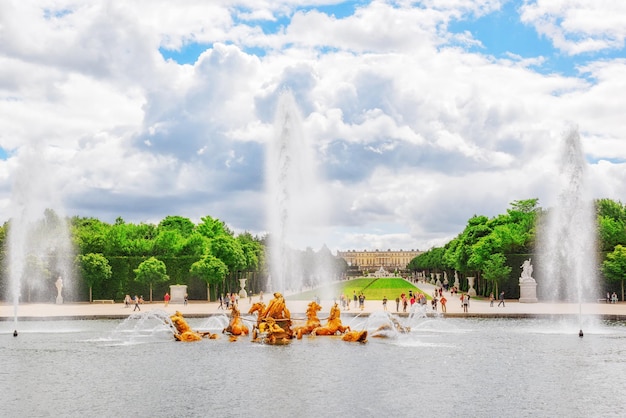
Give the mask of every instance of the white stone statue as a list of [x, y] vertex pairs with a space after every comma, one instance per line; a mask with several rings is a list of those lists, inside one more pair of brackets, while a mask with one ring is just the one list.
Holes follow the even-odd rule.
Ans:
[[58, 304], [62, 304], [63, 302], [62, 291], [63, 285], [63, 281], [61, 277], [62, 276], [59, 276], [55, 283], [56, 289], [57, 287], [57, 292], [56, 303]]
[[530, 259], [524, 261], [521, 267], [522, 268], [522, 272], [519, 281], [522, 282], [531, 281], [535, 281], [533, 277], [532, 278], [533, 267], [531, 263], [531, 259], [529, 258]]
[[521, 275], [519, 279], [520, 292], [520, 296], [519, 303], [537, 303], [538, 301], [536, 294], [536, 290], [537, 284], [534, 278], [532, 277], [533, 267], [531, 263], [531, 259], [529, 259], [524, 261], [521, 267], [522, 271]]

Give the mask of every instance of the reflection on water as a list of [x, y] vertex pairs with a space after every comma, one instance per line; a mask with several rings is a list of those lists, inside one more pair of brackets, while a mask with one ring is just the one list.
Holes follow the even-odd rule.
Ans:
[[[626, 372], [626, 326], [620, 322], [602, 323], [579, 338], [576, 331], [549, 320], [450, 319], [426, 318], [412, 321], [410, 333], [399, 333], [391, 338], [370, 338], [367, 344], [347, 343], [335, 337], [306, 337], [285, 346], [269, 346], [251, 343], [247, 337], [231, 343], [225, 338], [189, 343], [174, 342], [169, 325], [155, 317], [140, 324], [140, 319], [121, 321], [53, 321], [20, 323], [20, 337], [12, 338], [12, 323], [0, 323], [0, 399], [4, 416], [151, 416], [355, 416], [370, 417], [377, 416], [563, 416], [578, 417], [619, 415], [626, 405], [620, 384]], [[192, 328], [218, 330], [224, 326], [224, 318], [189, 319]], [[384, 315], [356, 319], [350, 324], [354, 329], [373, 328], [384, 322]]]

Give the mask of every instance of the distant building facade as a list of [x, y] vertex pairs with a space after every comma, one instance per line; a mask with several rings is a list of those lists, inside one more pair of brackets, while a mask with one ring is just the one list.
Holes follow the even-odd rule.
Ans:
[[337, 256], [345, 260], [349, 267], [349, 270], [354, 271], [358, 268], [359, 272], [374, 272], [382, 268], [383, 269], [392, 272], [396, 270], [401, 271], [405, 270], [409, 262], [417, 256], [423, 253], [423, 251], [417, 250], [393, 250], [389, 249], [385, 251], [376, 250], [372, 251], [363, 250], [363, 251], [352, 250], [344, 251], [337, 251]]

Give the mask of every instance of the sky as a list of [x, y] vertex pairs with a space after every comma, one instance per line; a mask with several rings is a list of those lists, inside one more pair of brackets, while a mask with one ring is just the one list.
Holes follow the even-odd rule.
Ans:
[[626, 2], [619, 0], [426, 0], [422, 1], [170, 0], [109, 1], [105, 0], [5, 0], [0, 3], [0, 223], [15, 216], [15, 204], [32, 175], [39, 202], [68, 216], [95, 217], [112, 224], [118, 216], [132, 223], [157, 223], [168, 215], [185, 216], [198, 223], [204, 215], [222, 220], [234, 231], [263, 236], [268, 230], [266, 153], [276, 136], [277, 102], [282, 92], [291, 91], [301, 118], [301, 128], [315, 163], [324, 221], [313, 228], [320, 233], [302, 237], [296, 246], [337, 250], [427, 249], [442, 245], [461, 232], [472, 215], [498, 216], [517, 200], [536, 198], [544, 209], [558, 204], [561, 143], [569, 132], [579, 133], [588, 166], [587, 177], [591, 197], [626, 201]]

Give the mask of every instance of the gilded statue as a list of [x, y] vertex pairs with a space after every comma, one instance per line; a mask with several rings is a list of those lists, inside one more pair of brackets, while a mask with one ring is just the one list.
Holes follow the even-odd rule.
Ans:
[[329, 317], [325, 326], [320, 326], [314, 329], [312, 332], [313, 335], [334, 335], [338, 332], [342, 334], [347, 331], [351, 331], [349, 326], [343, 326], [340, 318], [341, 312], [336, 302], [332, 308], [331, 308]]
[[231, 306], [231, 316], [229, 324], [226, 328], [223, 329], [222, 333], [228, 333], [233, 336], [248, 335], [249, 331], [248, 327], [243, 323], [237, 303]]
[[215, 339], [218, 337], [217, 334], [212, 334], [209, 332], [197, 332], [192, 330], [184, 318], [181, 312], [177, 311], [172, 315], [171, 314], [170, 319], [175, 328], [174, 338], [178, 341], [191, 342], [200, 340], [203, 338]]
[[[293, 337], [293, 333], [291, 329], [291, 315], [286, 306], [284, 298], [280, 292], [275, 292], [274, 297], [269, 303], [267, 307], [261, 302], [257, 302], [250, 308], [249, 313], [258, 312], [257, 323], [253, 330], [253, 341], [261, 341], [272, 344], [284, 343]], [[264, 337], [259, 340], [259, 333]]]
[[311, 334], [314, 329], [321, 326], [321, 323], [316, 313], [321, 310], [321, 306], [315, 301], [311, 301], [308, 305], [306, 313], [307, 319], [306, 324], [303, 326], [294, 328], [294, 332], [299, 340], [304, 335]]

